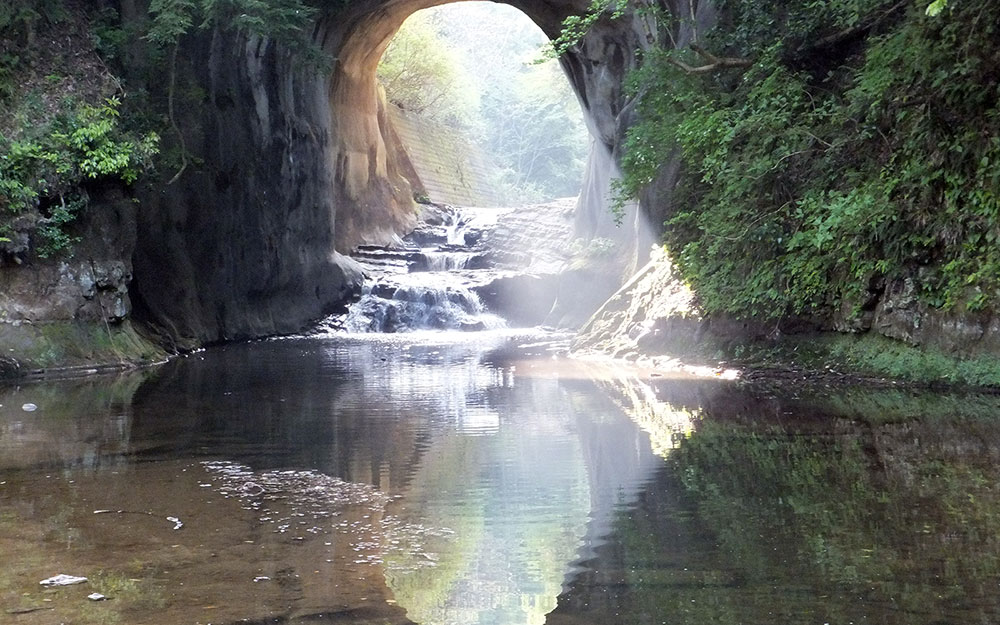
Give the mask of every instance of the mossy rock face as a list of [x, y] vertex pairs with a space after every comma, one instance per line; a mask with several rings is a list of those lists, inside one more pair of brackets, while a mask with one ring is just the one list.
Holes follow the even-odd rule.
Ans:
[[161, 348], [139, 335], [128, 322], [112, 326], [96, 323], [72, 322], [51, 322], [43, 324], [0, 324], [0, 344], [7, 353], [0, 357], [0, 379], [13, 379], [29, 375], [43, 375], [76, 368], [123, 369], [164, 360], [167, 355]]

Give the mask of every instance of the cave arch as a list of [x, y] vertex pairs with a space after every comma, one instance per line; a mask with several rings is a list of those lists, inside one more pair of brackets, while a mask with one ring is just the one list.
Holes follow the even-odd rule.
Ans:
[[[400, 171], [386, 117], [385, 102], [380, 97], [375, 71], [388, 45], [405, 20], [418, 11], [465, 0], [390, 0], [381, 2], [361, 2], [338, 15], [335, 21], [320, 20], [319, 32], [324, 48], [336, 60], [330, 79], [331, 124], [333, 131], [332, 160], [340, 210], [337, 221], [336, 248], [344, 253], [359, 243], [382, 243], [412, 225], [411, 193]], [[606, 207], [609, 185], [615, 169], [614, 149], [619, 142], [623, 120], [619, 117], [625, 107], [621, 81], [634, 63], [632, 51], [639, 42], [621, 35], [632, 31], [614, 23], [599, 23], [577, 48], [559, 60], [580, 102], [590, 133], [597, 139], [588, 170], [578, 212], [578, 225], [583, 235], [612, 232]], [[550, 39], [558, 36], [566, 16], [584, 11], [590, 2], [575, 0], [501, 0], [528, 16]]]
[[[329, 0], [316, 19], [312, 37], [336, 60], [330, 73], [306, 69], [279, 43], [230, 29], [218, 29], [185, 39], [180, 70], [201, 96], [200, 104], [181, 111], [180, 123], [188, 148], [200, 157], [200, 167], [164, 188], [142, 190], [130, 292], [137, 318], [180, 349], [214, 342], [296, 332], [341, 306], [360, 286], [360, 271], [341, 255], [359, 243], [391, 241], [415, 217], [412, 199], [386, 146], [385, 107], [380, 107], [375, 70], [385, 48], [405, 19], [418, 10], [461, 0]], [[630, 239], [637, 250], [636, 227], [618, 229], [606, 206], [621, 144], [633, 115], [623, 89], [624, 78], [637, 62], [636, 51], [649, 45], [650, 24], [632, 14], [616, 19], [601, 19], [560, 61], [578, 97], [594, 143], [576, 215], [577, 235]], [[591, 0], [503, 0], [531, 18], [550, 38], [557, 35], [566, 16], [585, 12]]]

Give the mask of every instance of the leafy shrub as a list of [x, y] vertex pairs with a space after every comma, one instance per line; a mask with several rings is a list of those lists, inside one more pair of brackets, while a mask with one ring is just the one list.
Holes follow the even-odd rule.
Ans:
[[103, 106], [78, 105], [70, 108], [39, 128], [29, 129], [16, 139], [0, 135], [0, 234], [10, 239], [15, 230], [24, 230], [26, 222], [32, 225], [36, 254], [45, 258], [67, 249], [73, 241], [65, 228], [87, 202], [83, 186], [87, 180], [117, 179], [127, 184], [133, 183], [157, 151], [158, 136], [154, 133], [138, 136], [123, 131], [118, 123], [120, 101], [114, 97], [106, 100]]
[[704, 59], [690, 51], [660, 50], [649, 53], [630, 83], [642, 117], [628, 134], [619, 191], [623, 197], [638, 195], [676, 154], [687, 170], [674, 196], [664, 239], [708, 311], [762, 319], [859, 307], [868, 291], [891, 279], [919, 275], [918, 297], [930, 306], [983, 308], [1000, 304], [1000, 198], [1000, 110], [995, 96], [999, 61], [997, 8], [988, 0], [955, 2], [938, 18], [925, 15], [926, 1], [904, 6], [880, 0], [797, 3], [722, 1], [720, 26], [700, 38], [703, 48], [747, 60], [751, 67], [700, 72], [685, 71]]

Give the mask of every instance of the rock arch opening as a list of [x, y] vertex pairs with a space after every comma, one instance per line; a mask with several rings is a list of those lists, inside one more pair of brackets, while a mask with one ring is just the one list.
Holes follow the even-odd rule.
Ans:
[[[328, 3], [317, 17], [312, 38], [335, 60], [329, 73], [308, 72], [281, 44], [230, 30], [216, 30], [185, 41], [185, 75], [203, 96], [201, 105], [185, 111], [181, 121], [188, 147], [200, 155], [200, 167], [172, 185], [144, 195], [138, 221], [130, 293], [141, 321], [159, 330], [179, 347], [298, 331], [342, 305], [358, 287], [359, 275], [340, 255], [362, 242], [382, 243], [413, 227], [413, 192], [392, 149], [384, 99], [380, 99], [375, 70], [387, 46], [404, 21], [415, 12], [458, 0], [360, 0]], [[619, 148], [632, 115], [623, 87], [625, 76], [636, 63], [635, 51], [646, 45], [646, 30], [635, 18], [601, 20], [559, 61], [578, 98], [594, 142], [574, 220], [579, 237], [636, 238], [632, 228], [617, 228], [606, 206]], [[553, 38], [559, 33], [565, 16], [586, 12], [590, 0], [507, 0]]]
[[548, 38], [522, 11], [508, 5], [490, 2], [458, 2], [419, 11], [409, 17], [391, 41], [376, 72], [387, 101], [388, 118], [409, 161], [402, 168], [417, 198], [458, 206], [518, 206], [578, 196], [591, 139], [578, 100], [557, 60], [544, 56]]
[[[394, 135], [385, 98], [380, 96], [377, 67], [391, 41], [407, 19], [419, 11], [450, 4], [456, 0], [399, 0], [377, 3], [363, 3], [331, 27], [324, 35], [327, 50], [337, 59], [329, 87], [334, 143], [331, 154], [338, 197], [337, 250], [344, 252], [359, 243], [382, 243], [411, 225], [413, 190], [405, 158], [400, 158], [398, 137]], [[633, 61], [629, 43], [611, 32], [619, 26], [611, 23], [598, 26], [576, 50], [558, 60], [577, 95], [589, 130], [595, 141], [581, 199], [580, 225], [584, 233], [594, 235], [599, 230], [610, 232], [607, 211], [608, 186], [615, 169], [613, 151], [620, 138], [620, 114], [624, 107], [621, 81]], [[513, 0], [504, 3], [516, 8], [533, 21], [546, 37], [557, 37], [565, 16], [585, 10], [588, 3], [570, 0], [539, 2]]]

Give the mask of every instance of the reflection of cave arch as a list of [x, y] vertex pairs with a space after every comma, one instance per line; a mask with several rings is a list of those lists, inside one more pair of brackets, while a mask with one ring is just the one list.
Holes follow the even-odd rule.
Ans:
[[[386, 120], [385, 103], [379, 95], [375, 69], [391, 39], [409, 16], [418, 10], [448, 4], [457, 0], [389, 0], [381, 2], [360, 2], [319, 23], [323, 46], [336, 60], [329, 85], [334, 143], [331, 157], [341, 207], [355, 208], [337, 212], [337, 247], [344, 251], [360, 241], [373, 242], [391, 237], [392, 232], [405, 228], [410, 217], [411, 192], [403, 176], [395, 138]], [[591, 209], [583, 211], [578, 221], [585, 234], [593, 235], [607, 222], [605, 205], [612, 150], [619, 138], [620, 114], [624, 106], [620, 83], [634, 62], [632, 52], [639, 44], [626, 35], [633, 32], [618, 22], [599, 23], [581, 45], [560, 59], [572, 86], [578, 95], [589, 127], [597, 141], [581, 205]], [[527, 14], [549, 38], [558, 35], [565, 16], [585, 10], [589, 3], [578, 0], [506, 0], [508, 4]]]

